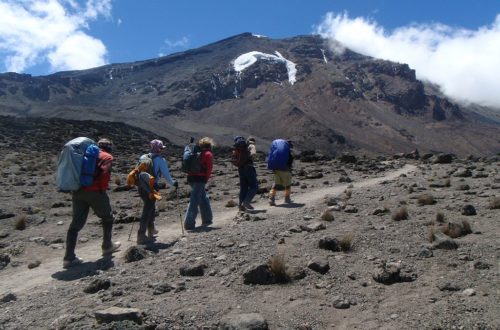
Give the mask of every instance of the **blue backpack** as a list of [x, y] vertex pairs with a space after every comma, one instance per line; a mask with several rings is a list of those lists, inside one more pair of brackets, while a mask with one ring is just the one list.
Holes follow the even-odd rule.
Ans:
[[56, 185], [59, 191], [66, 192], [77, 191], [83, 186], [87, 186], [92, 184], [96, 169], [96, 166], [99, 153], [99, 149], [93, 140], [85, 137], [79, 137], [70, 141], [65, 144], [59, 158], [56, 176]]
[[290, 153], [290, 147], [289, 143], [285, 140], [281, 139], [277, 139], [272, 142], [269, 153], [268, 158], [268, 169], [273, 170], [288, 170], [289, 168], [288, 162]]

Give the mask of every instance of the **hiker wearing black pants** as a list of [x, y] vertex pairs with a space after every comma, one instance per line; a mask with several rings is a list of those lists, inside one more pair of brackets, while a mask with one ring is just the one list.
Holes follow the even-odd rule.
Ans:
[[84, 187], [72, 193], [72, 201], [73, 217], [67, 233], [66, 244], [66, 250], [63, 262], [63, 267], [68, 268], [83, 263], [82, 259], [76, 256], [75, 251], [79, 231], [83, 228], [86, 222], [90, 208], [92, 208], [95, 213], [102, 221], [103, 234], [102, 253], [104, 256], [109, 255], [116, 251], [120, 246], [119, 242], [112, 243], [112, 235], [113, 217], [109, 199], [106, 190], [108, 189], [113, 158], [110, 153], [112, 149], [112, 144], [110, 140], [106, 139], [99, 139], [98, 144], [100, 150], [96, 168], [97, 175], [94, 177], [92, 185]]
[[243, 137], [239, 136], [234, 138], [234, 147], [232, 155], [232, 163], [238, 167], [238, 171], [240, 184], [239, 203], [239, 210], [244, 211], [248, 209], [253, 209], [251, 202], [255, 195], [258, 189], [258, 184], [256, 171], [253, 165], [253, 161], [250, 149], [248, 144]]

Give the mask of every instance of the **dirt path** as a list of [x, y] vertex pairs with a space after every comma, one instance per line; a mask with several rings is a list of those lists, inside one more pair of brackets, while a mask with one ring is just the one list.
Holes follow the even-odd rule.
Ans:
[[[18, 293], [57, 281], [57, 273], [62, 271], [62, 251], [55, 250], [48, 258], [44, 258], [41, 265], [34, 269], [23, 269], [15, 268], [5, 269], [0, 276], [0, 292], [11, 292]], [[158, 220], [158, 228], [160, 233], [156, 241], [172, 244], [179, 240], [196, 239], [196, 233], [188, 233], [182, 237], [180, 226], [180, 218], [176, 221], [165, 224]], [[293, 197], [295, 204], [309, 204], [321, 200], [326, 194], [335, 195], [341, 194], [348, 186], [347, 184], [338, 186], [323, 188], [303, 193], [295, 193]], [[357, 189], [376, 185], [383, 181], [394, 179], [401, 175], [414, 171], [417, 167], [413, 165], [406, 165], [400, 169], [388, 173], [381, 177], [372, 178], [352, 183], [353, 189]], [[77, 254], [87, 261], [102, 259], [101, 254], [100, 244], [97, 240], [84, 245], [77, 245]], [[214, 221], [215, 227], [224, 227], [233, 221], [236, 211], [233, 207], [228, 210], [217, 204], [214, 208]], [[294, 212], [295, 208], [277, 207], [269, 207], [265, 201], [261, 201], [254, 204], [255, 208], [265, 210], [268, 216], [288, 214]], [[128, 240], [129, 228], [112, 238], [122, 243], [121, 251], [115, 254], [121, 256], [125, 250], [131, 246], [135, 245], [135, 237], [137, 225], [136, 224], [129, 242]], [[119, 256], [112, 260], [115, 266], [120, 265], [124, 261]]]

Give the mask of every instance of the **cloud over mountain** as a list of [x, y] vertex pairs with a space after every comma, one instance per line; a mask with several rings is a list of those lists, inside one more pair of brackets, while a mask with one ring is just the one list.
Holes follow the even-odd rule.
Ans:
[[[416, 70], [417, 77], [439, 85], [447, 96], [464, 103], [472, 102], [478, 104], [500, 108], [500, 81], [497, 77], [500, 73], [500, 14], [490, 26], [484, 26], [474, 30], [470, 30], [438, 24], [415, 24], [398, 28], [392, 31], [387, 31], [375, 21], [362, 17], [350, 18], [347, 13], [340, 14], [328, 13], [322, 23], [316, 28], [316, 32], [323, 36], [339, 42], [345, 47], [369, 56], [408, 64]], [[332, 43], [333, 48], [338, 48], [338, 44]]]
[[28, 68], [44, 62], [49, 62], [52, 71], [81, 69], [89, 68], [106, 64], [106, 48], [102, 41], [91, 36], [86, 31], [89, 22], [101, 16], [109, 17], [111, 9], [111, 0], [88, 0], [82, 5], [75, 1], [69, 0], [29, 0], [21, 2], [13, 0], [0, 0], [0, 51], [7, 55], [4, 67], [7, 71], [22, 72]]

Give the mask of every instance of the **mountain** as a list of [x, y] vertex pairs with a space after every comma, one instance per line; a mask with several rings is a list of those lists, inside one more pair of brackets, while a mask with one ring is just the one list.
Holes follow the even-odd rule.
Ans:
[[331, 155], [346, 151], [371, 154], [408, 152], [412, 150], [450, 152], [460, 155], [477, 154], [491, 154], [500, 151], [500, 122], [495, 110], [460, 106], [442, 96], [433, 88], [416, 79], [416, 74], [408, 65], [375, 59], [355, 53], [347, 49], [340, 53], [334, 52], [331, 42], [318, 36], [300, 36], [287, 39], [276, 40], [245, 33], [195, 49], [155, 59], [121, 64], [113, 64], [87, 70], [62, 72], [46, 76], [33, 77], [25, 74], [7, 73], [0, 75], [0, 115], [55, 117], [80, 120], [87, 119], [128, 123], [166, 137], [175, 144], [184, 144], [190, 136], [212, 135], [220, 145], [230, 145], [234, 135], [256, 136], [258, 143], [266, 145], [276, 137], [291, 138], [298, 150], [320, 150]]

